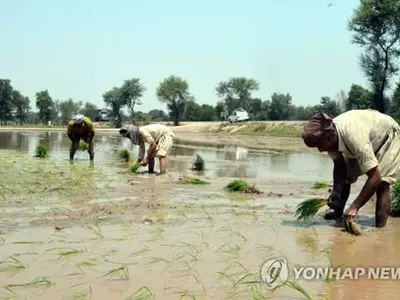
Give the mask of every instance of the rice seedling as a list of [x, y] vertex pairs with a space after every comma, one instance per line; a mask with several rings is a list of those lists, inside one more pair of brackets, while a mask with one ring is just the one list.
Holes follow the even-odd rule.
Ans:
[[42, 158], [47, 158], [48, 156], [48, 150], [46, 146], [39, 144], [36, 148], [36, 153], [35, 157]]
[[326, 188], [331, 187], [331, 185], [327, 183], [323, 182], [315, 182], [312, 187], [314, 189], [322, 189]]
[[137, 162], [133, 163], [130, 167], [130, 171], [133, 173], [137, 173], [138, 170], [141, 166], [141, 164]]
[[193, 163], [192, 170], [199, 171], [203, 171], [205, 167], [205, 163], [203, 158], [199, 155], [197, 153], [195, 161]]
[[80, 141], [79, 146], [78, 144], [78, 149], [76, 150], [81, 151], [86, 151], [90, 148], [89, 147], [88, 143], [84, 142], [85, 141]]
[[94, 224], [96, 225], [91, 226], [93, 225], [87, 226], [87, 227], [97, 238], [98, 239], [104, 239], [104, 236], [100, 227], [98, 224]]
[[88, 300], [92, 298], [92, 290], [91, 286], [89, 286], [89, 290], [86, 292], [76, 292], [74, 293], [70, 296], [66, 296], [61, 299], [62, 300]]
[[312, 296], [302, 287], [296, 282], [294, 281], [288, 280], [284, 282], [284, 285], [298, 292], [304, 296], [305, 298], [309, 300], [313, 300]]
[[32, 281], [25, 283], [18, 284], [14, 283], [15, 284], [9, 284], [3, 285], [3, 287], [12, 293], [16, 294], [15, 293], [15, 292], [11, 289], [20, 287], [27, 288], [38, 288], [42, 287], [43, 288], [47, 288], [54, 284], [48, 277], [37, 277], [32, 280]]
[[146, 286], [143, 286], [137, 290], [131, 295], [128, 297], [124, 299], [126, 300], [155, 300], [156, 298], [155, 294]]
[[294, 215], [299, 220], [307, 220], [311, 218], [317, 213], [320, 208], [326, 205], [327, 205], [328, 201], [327, 199], [321, 198], [312, 198], [302, 202], [298, 205]]
[[196, 178], [181, 178], [178, 182], [178, 183], [182, 184], [186, 184], [203, 185], [210, 184], [209, 182]]
[[253, 183], [253, 185], [249, 185], [246, 181], [242, 180], [235, 180], [231, 182], [225, 187], [228, 191], [233, 192], [239, 192], [249, 194], [261, 194], [262, 192], [258, 189], [256, 187]]
[[82, 254], [84, 251], [85, 250], [81, 250], [70, 248], [72, 249], [63, 249], [59, 251], [59, 259], [63, 258], [64, 259], [69, 259], [74, 256]]
[[125, 162], [129, 162], [131, 158], [131, 156], [128, 150], [126, 149], [121, 149], [119, 152], [119, 158], [124, 160]]
[[9, 256], [9, 260], [1, 261], [0, 264], [0, 272], [14, 272], [24, 270], [28, 267], [25, 265], [18, 259], [14, 256]]
[[117, 277], [117, 279], [122, 280], [126, 280], [126, 281], [130, 279], [129, 268], [126, 266], [121, 266], [121, 267], [113, 269], [104, 274], [102, 277]]

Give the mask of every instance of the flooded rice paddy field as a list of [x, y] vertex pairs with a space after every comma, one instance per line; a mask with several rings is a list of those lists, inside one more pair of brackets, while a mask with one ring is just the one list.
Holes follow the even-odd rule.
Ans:
[[[328, 189], [316, 190], [311, 188], [315, 181], [331, 182], [332, 164], [326, 156], [312, 153], [292, 153], [288, 154], [252, 152], [242, 147], [202, 147], [198, 145], [174, 145], [169, 158], [168, 175], [131, 174], [127, 167], [118, 160], [117, 151], [122, 148], [131, 149], [130, 142], [115, 135], [96, 135], [94, 164], [90, 164], [87, 152], [79, 151], [73, 164], [68, 161], [69, 142], [65, 132], [0, 132], [0, 298], [7, 299], [254, 299], [386, 299], [395, 297], [400, 290], [398, 282], [373, 280], [297, 281], [304, 293], [288, 286], [283, 286], [272, 292], [260, 281], [260, 267], [269, 258], [283, 255], [290, 265], [313, 266], [395, 266], [399, 264], [400, 241], [399, 220], [391, 217], [386, 228], [377, 230], [373, 226], [374, 201], [360, 211], [359, 221], [366, 229], [365, 235], [355, 238], [345, 233], [331, 221], [316, 217], [311, 223], [303, 224], [294, 221], [293, 213], [297, 204], [311, 196], [329, 196]], [[244, 195], [226, 192], [223, 187], [234, 179], [243, 179], [257, 186], [264, 193], [259, 195]], [[204, 157], [206, 170], [201, 173], [189, 170], [196, 153]], [[208, 181], [209, 185], [182, 185], [178, 180], [184, 176], [196, 177]], [[48, 146], [50, 157], [46, 159], [33, 158], [38, 143]], [[364, 178], [355, 185], [353, 196], [360, 191]], [[137, 148], [132, 148], [133, 155], [137, 155]]]

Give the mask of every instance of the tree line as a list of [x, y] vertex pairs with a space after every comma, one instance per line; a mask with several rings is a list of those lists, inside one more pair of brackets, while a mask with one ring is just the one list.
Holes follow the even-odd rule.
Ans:
[[[400, 80], [397, 84], [392, 95], [388, 95], [389, 83], [398, 73], [399, 69], [397, 61], [400, 55], [400, 0], [361, 0], [348, 23], [348, 28], [352, 34], [352, 43], [359, 45], [363, 51], [359, 62], [369, 83], [368, 87], [352, 84], [347, 91], [340, 91], [335, 96], [323, 95], [317, 105], [301, 106], [293, 105], [291, 93], [273, 93], [267, 100], [251, 96], [254, 92], [259, 90], [259, 82], [252, 78], [236, 77], [218, 83], [215, 88], [215, 92], [219, 99], [215, 105], [199, 104], [195, 96], [190, 91], [188, 82], [179, 76], [171, 75], [161, 82], [155, 92], [157, 99], [168, 108], [167, 115], [163, 110], [155, 109], [145, 113], [136, 108], [142, 104], [141, 99], [147, 89], [137, 77], [125, 80], [121, 85], [108, 90], [102, 95], [105, 106], [109, 109], [112, 122], [116, 128], [126, 121], [173, 121], [176, 126], [182, 121], [220, 121], [223, 114], [229, 114], [235, 109], [240, 107], [247, 110], [251, 120], [305, 120], [319, 110], [334, 116], [350, 109], [372, 108], [400, 119]], [[93, 103], [77, 101], [70, 99], [62, 101], [53, 99], [46, 89], [35, 94], [37, 113], [31, 111], [30, 100], [17, 90], [13, 88], [9, 79], [0, 79], [0, 123], [16, 122], [20, 124], [32, 124], [41, 122], [46, 125], [48, 121], [64, 125], [74, 113], [83, 113], [94, 120], [98, 109]]]

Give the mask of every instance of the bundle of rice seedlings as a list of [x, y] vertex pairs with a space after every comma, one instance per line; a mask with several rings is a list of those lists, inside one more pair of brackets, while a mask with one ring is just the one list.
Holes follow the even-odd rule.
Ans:
[[139, 168], [141, 167], [140, 163], [136, 162], [134, 163], [130, 166], [130, 170], [132, 173], [136, 173]]
[[197, 178], [183, 178], [179, 180], [179, 183], [182, 184], [199, 184], [201, 185], [208, 184], [210, 183]]
[[42, 145], [39, 144], [36, 149], [36, 153], [35, 157], [44, 158], [48, 157], [48, 150], [46, 146]]
[[124, 160], [126, 162], [130, 161], [130, 157], [131, 159], [129, 151], [126, 149], [121, 149], [119, 152], [119, 158]]
[[323, 206], [327, 205], [328, 201], [328, 199], [322, 198], [312, 198], [306, 200], [302, 202], [298, 205], [294, 216], [299, 220], [304, 220], [312, 218], [318, 211]]
[[261, 194], [262, 192], [258, 189], [256, 187], [253, 183], [253, 185], [249, 185], [246, 181], [242, 180], [235, 180], [231, 182], [226, 186], [226, 189], [232, 192], [238, 192], [250, 194]]
[[84, 142], [85, 141], [80, 141], [78, 148], [79, 151], [87, 151], [89, 147], [88, 143]]

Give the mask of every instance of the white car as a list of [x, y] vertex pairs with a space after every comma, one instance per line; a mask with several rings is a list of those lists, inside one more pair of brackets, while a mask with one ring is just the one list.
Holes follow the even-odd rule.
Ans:
[[245, 121], [249, 120], [249, 117], [248, 112], [241, 108], [237, 108], [239, 109], [235, 109], [232, 113], [228, 118], [228, 121], [231, 123]]

